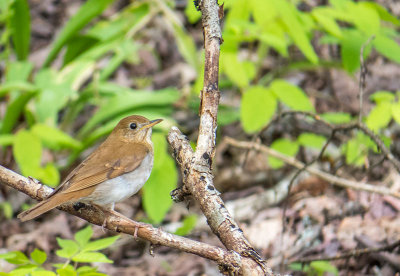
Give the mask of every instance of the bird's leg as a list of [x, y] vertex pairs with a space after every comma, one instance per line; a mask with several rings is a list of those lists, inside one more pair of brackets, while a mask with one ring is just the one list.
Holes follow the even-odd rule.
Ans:
[[[108, 204], [102, 207], [107, 210], [107, 211], [115, 214], [116, 212], [114, 211], [115, 203], [110, 203], [112, 204]], [[102, 225], [102, 231], [105, 232], [105, 230], [104, 230], [107, 225], [107, 218], [105, 218]], [[103, 211], [102, 210], [103, 215], [105, 215]]]
[[133, 234], [134, 239], [137, 239], [138, 236], [137, 235], [139, 228], [142, 227], [142, 228], [147, 226], [146, 223], [137, 222], [128, 218], [117, 212], [111, 208], [106, 210], [108, 211], [108, 212], [115, 215], [116, 216], [121, 217], [121, 216], [128, 220], [133, 224], [134, 224], [135, 228], [134, 235]]
[[[137, 238], [137, 234], [140, 227], [145, 227], [148, 225], [145, 223], [137, 222], [130, 219], [115, 211], [114, 208], [114, 203], [106, 205], [99, 205], [92, 203], [93, 206], [100, 210], [103, 214], [103, 216], [107, 216], [106, 215], [105, 211], [110, 214], [112, 214], [118, 217], [122, 217], [125, 219], [130, 221], [135, 227], [134, 236], [135, 240]], [[105, 218], [103, 222], [102, 227], [103, 233], [104, 231], [104, 230], [107, 225], [107, 218]]]

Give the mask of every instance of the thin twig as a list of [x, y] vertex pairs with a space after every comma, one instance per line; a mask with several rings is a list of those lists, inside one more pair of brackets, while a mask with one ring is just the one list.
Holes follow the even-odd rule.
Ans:
[[359, 249], [352, 250], [348, 252], [342, 253], [332, 257], [328, 257], [320, 256], [303, 258], [292, 260], [291, 262], [309, 263], [315, 261], [330, 261], [342, 259], [345, 259], [353, 257], [359, 257], [362, 255], [386, 251], [391, 251], [400, 246], [400, 240], [384, 246], [371, 248]]
[[366, 75], [368, 71], [364, 61], [364, 53], [365, 49], [371, 42], [375, 37], [373, 34], [362, 46], [360, 52], [360, 69], [359, 88], [359, 110], [358, 123], [361, 124], [362, 122], [362, 116], [363, 98], [364, 94], [365, 84]]
[[[315, 175], [337, 186], [356, 190], [360, 190], [379, 194], [383, 195], [387, 195], [395, 197], [400, 198], [400, 192], [392, 191], [385, 187], [378, 187], [378, 186], [366, 183], [362, 183], [342, 178], [322, 171], [314, 167], [307, 167], [305, 170], [310, 173]], [[225, 141], [230, 145], [238, 148], [247, 149], [251, 149], [265, 153], [281, 160], [290, 165], [295, 167], [299, 169], [303, 168], [305, 164], [292, 157], [283, 154], [270, 148], [260, 144], [242, 141], [238, 141], [234, 139], [229, 137], [225, 137]]]

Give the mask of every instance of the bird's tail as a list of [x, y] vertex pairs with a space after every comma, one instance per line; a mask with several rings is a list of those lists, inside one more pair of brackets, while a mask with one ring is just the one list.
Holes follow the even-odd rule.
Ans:
[[67, 201], [62, 197], [61, 198], [59, 194], [57, 194], [45, 200], [44, 200], [33, 207], [21, 213], [17, 216], [21, 221], [25, 221], [33, 219], [42, 214], [47, 212], [52, 209], [60, 205], [65, 202]]

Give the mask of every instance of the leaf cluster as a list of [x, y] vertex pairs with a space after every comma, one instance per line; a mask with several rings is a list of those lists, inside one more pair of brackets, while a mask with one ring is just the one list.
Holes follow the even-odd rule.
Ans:
[[[36, 249], [31, 253], [29, 258], [23, 253], [19, 251], [16, 251], [0, 254], [0, 258], [3, 259], [9, 263], [17, 266], [10, 273], [0, 272], [0, 275], [9, 276], [27, 275], [32, 276], [51, 276], [55, 275], [66, 276], [98, 276], [107, 275], [97, 271], [96, 267], [81, 265], [83, 263], [112, 263], [112, 260], [108, 259], [103, 253], [97, 251], [108, 248], [120, 237], [116, 236], [90, 241], [93, 234], [92, 228], [88, 225], [87, 227], [77, 232], [74, 240], [72, 240], [57, 238], [57, 243], [62, 248], [56, 251], [56, 255], [62, 258], [66, 259], [65, 263], [57, 263], [51, 264], [55, 271], [51, 270], [45, 268], [45, 263], [47, 259], [47, 254], [43, 251]], [[73, 261], [74, 265], [69, 264]]]

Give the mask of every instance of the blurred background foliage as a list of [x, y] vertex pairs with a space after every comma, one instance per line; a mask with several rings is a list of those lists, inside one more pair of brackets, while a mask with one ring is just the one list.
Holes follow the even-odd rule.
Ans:
[[[63, 176], [87, 154], [95, 144], [108, 134], [120, 119], [131, 114], [140, 114], [152, 119], [163, 118], [164, 122], [156, 127], [153, 138], [155, 146], [155, 162], [152, 175], [143, 192], [144, 207], [149, 220], [154, 223], [161, 223], [172, 203], [168, 194], [178, 183], [178, 171], [168, 151], [165, 136], [172, 125], [176, 124], [177, 114], [181, 111], [196, 114], [199, 104], [199, 93], [202, 88], [203, 74], [203, 50], [202, 37], [189, 31], [200, 24], [201, 15], [192, 2], [152, 0], [134, 1], [125, 5], [116, 13], [104, 15], [105, 11], [118, 0], [84, 0], [77, 12], [66, 21], [61, 30], [53, 39], [41, 62], [31, 61], [31, 23], [29, 0], [2, 0], [0, 4], [1, 119], [0, 128], [1, 163], [54, 187], [58, 185]], [[233, 91], [231, 102], [222, 101], [218, 118], [220, 127], [240, 123], [244, 134], [252, 135], [262, 131], [280, 110], [317, 111], [313, 102], [304, 90], [284, 77], [294, 70], [314, 70], [326, 68], [342, 69], [354, 77], [359, 68], [361, 47], [373, 36], [364, 53], [364, 59], [374, 52], [395, 63], [400, 63], [400, 47], [398, 43], [400, 21], [379, 4], [368, 1], [329, 0], [327, 4], [310, 8], [301, 0], [231, 0], [224, 3], [223, 38], [220, 61], [220, 88], [223, 98], [226, 90]], [[145, 33], [147, 28], [154, 20], [160, 20], [173, 37], [183, 62], [189, 67], [195, 77], [189, 82], [179, 86], [156, 87], [150, 77], [128, 76], [130, 83], [120, 84], [114, 76], [125, 65], [140, 65], [140, 51], [145, 50], [158, 60], [158, 69], [162, 61], [154, 44]], [[391, 121], [400, 122], [400, 104], [398, 95], [387, 91], [378, 91], [370, 97], [376, 106], [362, 119], [390, 145], [390, 137], [383, 131]], [[271, 147], [294, 157], [302, 147], [321, 149], [327, 137], [309, 132], [296, 137], [280, 137], [271, 142]], [[342, 152], [348, 164], [363, 166], [369, 151], [376, 151], [376, 145], [360, 132], [342, 146]], [[338, 111], [319, 115], [333, 124], [351, 122], [358, 115]], [[314, 46], [324, 44], [339, 50], [337, 56], [326, 58]], [[282, 64], [275, 70], [265, 70], [269, 55], [275, 57]], [[271, 168], [277, 169], [284, 165], [281, 161], [269, 158]], [[9, 216], [13, 216], [9, 209], [3, 206]], [[186, 17], [180, 15], [183, 6]]]

